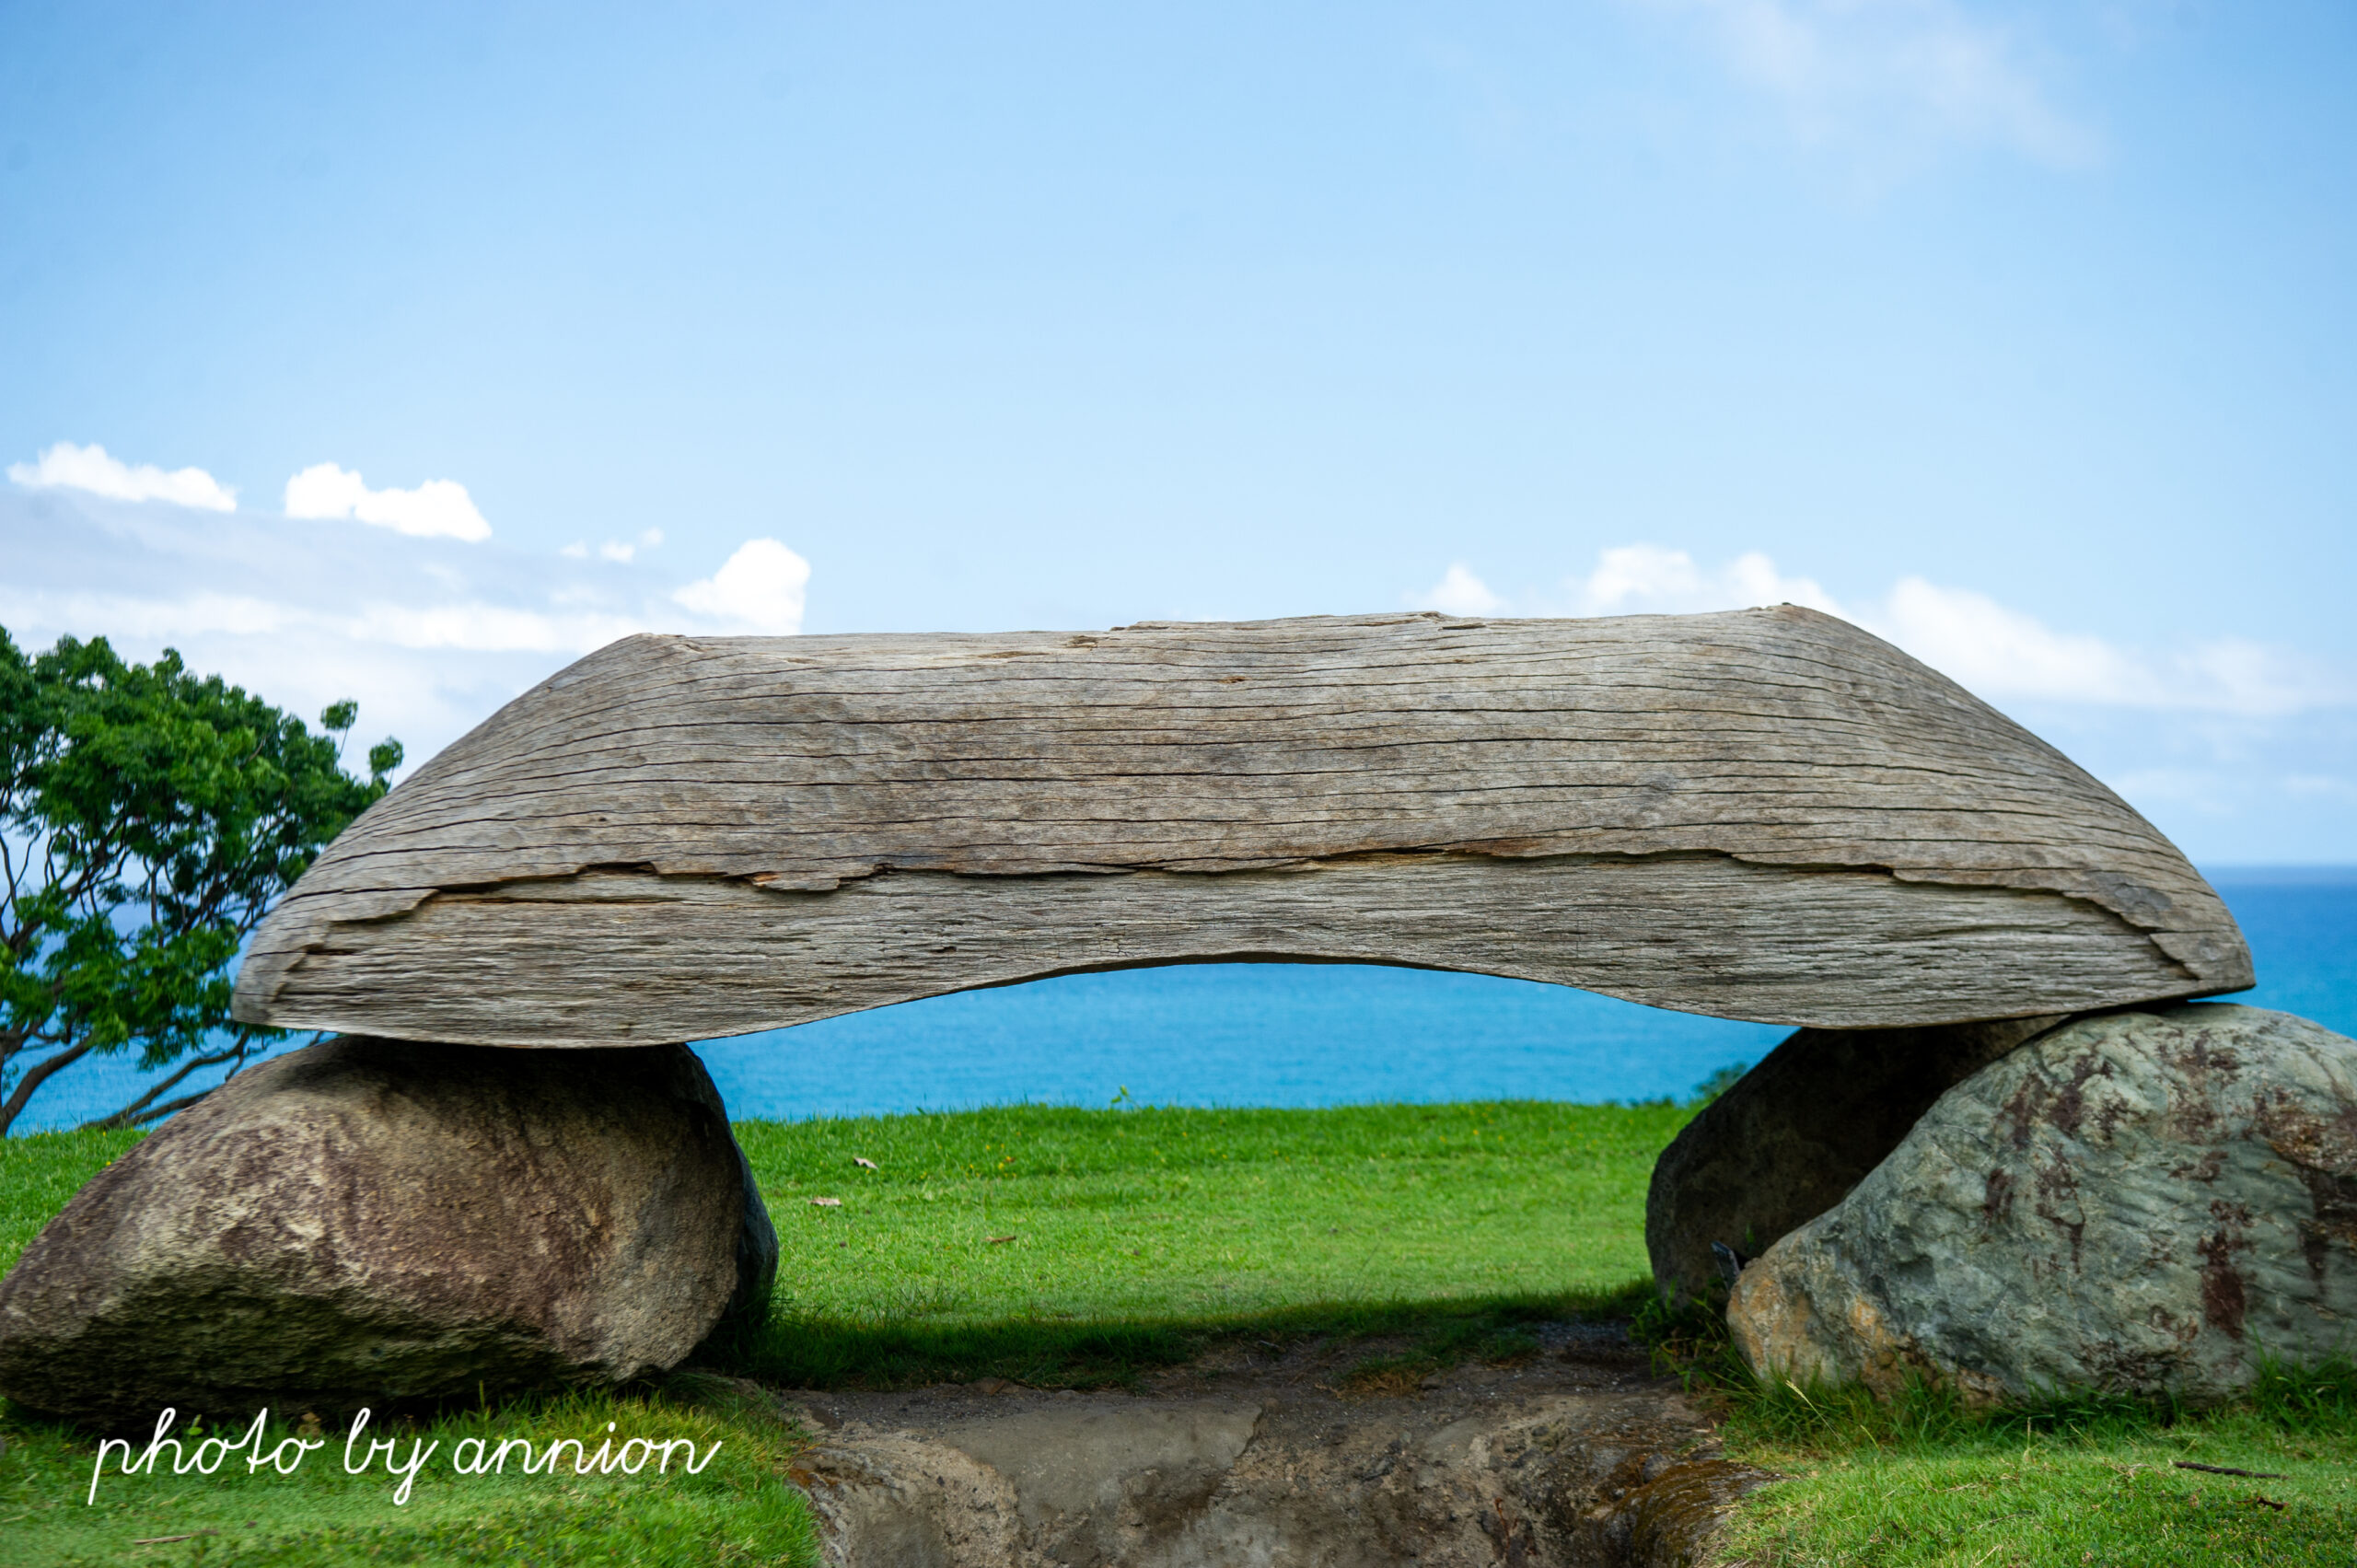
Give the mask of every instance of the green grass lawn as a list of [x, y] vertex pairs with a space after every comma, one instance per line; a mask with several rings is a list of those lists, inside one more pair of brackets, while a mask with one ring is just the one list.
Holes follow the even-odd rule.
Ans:
[[[2346, 1564], [2357, 1557], [2357, 1481], [2351, 1476], [2351, 1444], [2273, 1432], [2203, 1428], [2178, 1434], [2014, 1444], [2011, 1451], [1862, 1454], [1835, 1458], [1804, 1453], [1779, 1457], [1798, 1481], [1759, 1495], [1739, 1526], [1738, 1547], [1756, 1564], [1995, 1568], [2009, 1564], [2169, 1568], [2235, 1563]], [[2178, 1469], [2177, 1458], [2283, 1475], [2286, 1479], [2250, 1480]]]
[[0, 1275], [12, 1267], [20, 1252], [58, 1211], [104, 1166], [137, 1143], [145, 1133], [127, 1132], [61, 1132], [0, 1138]]
[[[1043, 1383], [1106, 1383], [1195, 1353], [1223, 1334], [1396, 1330], [1444, 1354], [1527, 1318], [1628, 1299], [1644, 1275], [1642, 1202], [1654, 1157], [1689, 1113], [1666, 1107], [1608, 1108], [1513, 1103], [1313, 1111], [1015, 1109], [946, 1115], [737, 1126], [782, 1236], [779, 1306], [767, 1331], [733, 1350], [726, 1369], [779, 1384], [909, 1382], [995, 1373]], [[685, 1405], [678, 1387], [626, 1400], [575, 1400], [457, 1415], [403, 1436], [445, 1446], [486, 1430], [537, 1437], [701, 1434], [725, 1442], [720, 1460], [694, 1480], [458, 1479], [432, 1465], [399, 1508], [385, 1476], [344, 1477], [323, 1450], [294, 1474], [107, 1478], [97, 1507], [84, 1504], [94, 1446], [87, 1437], [11, 1414], [0, 1418], [0, 1559], [11, 1563], [618, 1562], [657, 1564], [813, 1562], [807, 1515], [781, 1475], [798, 1436], [711, 1393]], [[0, 1140], [0, 1270], [71, 1195], [138, 1135], [52, 1133]]]
[[780, 1302], [772, 1332], [741, 1353], [752, 1375], [784, 1384], [889, 1384], [995, 1374], [1035, 1383], [1097, 1383], [1192, 1353], [1216, 1333], [1396, 1329], [1446, 1334], [1502, 1318], [1557, 1315], [1631, 1294], [1649, 1277], [1642, 1238], [1643, 1199], [1653, 1162], [1688, 1110], [1510, 1102], [1304, 1110], [1011, 1109], [957, 1114], [739, 1127], [781, 1236]]
[[2344, 1565], [2357, 1560], [2357, 1366], [2301, 1373], [2283, 1368], [2267, 1375], [2255, 1397], [2232, 1409], [2192, 1413], [2105, 1400], [1975, 1415], [1920, 1390], [1892, 1409], [1852, 1392], [1747, 1391], [1736, 1400], [1728, 1433], [1732, 1452], [1795, 1478], [1755, 1494], [1737, 1520], [1733, 1548], [1756, 1567], [2086, 1568], [2185, 1568], [2211, 1564]]
[[[729, 1350], [719, 1369], [781, 1385], [893, 1385], [994, 1374], [1046, 1385], [1122, 1382], [1235, 1334], [1383, 1332], [1434, 1361], [1487, 1344], [1532, 1317], [1631, 1309], [1643, 1295], [1643, 1198], [1653, 1160], [1689, 1110], [1521, 1102], [1306, 1111], [1012, 1109], [950, 1115], [738, 1125], [781, 1234], [780, 1299], [768, 1329]], [[2280, 1380], [2249, 1406], [2200, 1415], [2104, 1404], [1976, 1417], [1930, 1396], [1881, 1408], [1859, 1396], [1746, 1388], [1706, 1338], [1701, 1347], [1727, 1401], [1729, 1452], [1794, 1478], [1755, 1495], [1738, 1523], [1740, 1548], [1758, 1565], [2357, 1564], [2357, 1373]], [[626, 1562], [651, 1565], [816, 1562], [807, 1515], [782, 1476], [802, 1437], [709, 1376], [689, 1373], [661, 1389], [459, 1413], [402, 1434], [450, 1447], [468, 1435], [679, 1435], [723, 1442], [722, 1456], [698, 1478], [457, 1478], [432, 1465], [400, 1507], [384, 1475], [345, 1477], [324, 1450], [293, 1476], [109, 1478], [87, 1507], [91, 1439], [12, 1413], [0, 1416], [0, 1562], [35, 1563]], [[0, 1269], [95, 1171], [138, 1135], [60, 1133], [0, 1140]], [[2283, 1475], [2263, 1481], [2179, 1469], [2180, 1459]]]

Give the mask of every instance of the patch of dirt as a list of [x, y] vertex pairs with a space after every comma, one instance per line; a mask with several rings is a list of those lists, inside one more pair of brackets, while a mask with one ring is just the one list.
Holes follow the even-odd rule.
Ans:
[[782, 1398], [819, 1437], [795, 1472], [823, 1525], [830, 1562], [849, 1568], [1376, 1568], [1386, 1566], [1697, 1568], [1708, 1562], [1727, 1508], [1772, 1475], [1724, 1460], [1708, 1414], [1650, 1370], [1619, 1325], [1543, 1324], [1510, 1365], [1472, 1362], [1417, 1374], [1413, 1345], [1378, 1341], [1236, 1343], [1146, 1380], [1138, 1392], [1048, 1391], [991, 1379], [892, 1393], [794, 1391]]

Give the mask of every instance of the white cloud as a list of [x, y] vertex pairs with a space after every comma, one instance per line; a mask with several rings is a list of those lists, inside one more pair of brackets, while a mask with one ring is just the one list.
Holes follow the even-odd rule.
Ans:
[[[597, 547], [596, 553], [600, 559], [619, 563], [627, 563], [633, 561], [640, 550], [658, 547], [664, 542], [665, 535], [660, 528], [647, 528], [631, 541], [607, 540]], [[592, 552], [586, 540], [577, 540], [562, 547], [560, 554], [569, 559], [586, 559]]]
[[1637, 0], [1647, 8], [1693, 18], [1734, 75], [1778, 100], [1798, 136], [1810, 144], [1845, 145], [1886, 164], [1912, 147], [1944, 141], [1999, 145], [2054, 168], [2085, 167], [2102, 157], [2101, 137], [2051, 105], [2015, 33], [1949, 0]]
[[754, 541], [681, 602], [677, 578], [637, 563], [564, 560], [442, 538], [416, 538], [353, 520], [215, 515], [166, 505], [132, 506], [63, 491], [0, 492], [0, 538], [9, 540], [8, 570], [0, 574], [0, 623], [26, 649], [46, 648], [60, 634], [108, 636], [127, 657], [150, 660], [165, 646], [179, 647], [194, 669], [219, 674], [307, 719], [344, 696], [360, 701], [362, 737], [399, 736], [414, 765], [572, 659], [630, 633], [792, 630], [800, 621], [809, 568], [776, 540]]
[[378, 599], [345, 607], [325, 607], [202, 590], [178, 598], [153, 598], [95, 590], [11, 591], [0, 598], [12, 619], [0, 623], [59, 628], [91, 627], [99, 634], [145, 643], [207, 635], [261, 636], [316, 634], [353, 643], [421, 650], [580, 655], [636, 632], [653, 629], [643, 617], [611, 612], [550, 613], [480, 598], [422, 606]]
[[102, 446], [59, 442], [40, 453], [36, 463], [13, 462], [6, 471], [11, 482], [33, 488], [60, 487], [77, 489], [121, 501], [163, 500], [195, 508], [224, 512], [235, 511], [235, 493], [201, 468], [188, 467], [168, 471], [153, 465], [130, 466], [109, 455]]
[[[1991, 702], [2032, 701], [2261, 719], [2357, 703], [2357, 678], [2285, 650], [2241, 639], [2213, 638], [2157, 655], [2122, 647], [2089, 633], [2058, 631], [1983, 594], [1908, 575], [1878, 601], [1847, 610], [1811, 577], [1785, 575], [1765, 552], [1746, 553], [1707, 571], [1689, 552], [1645, 542], [1602, 549], [1591, 572], [1568, 579], [1548, 612], [1589, 616], [1642, 613], [1691, 613], [1792, 603], [1841, 617], [1876, 633]], [[1460, 563], [1410, 604], [1457, 614], [1488, 613], [1505, 608], [1505, 601]]]
[[1842, 611], [1812, 578], [1782, 576], [1769, 555], [1749, 552], [1712, 574], [1703, 573], [1687, 552], [1642, 543], [1600, 551], [1596, 567], [1585, 576], [1565, 583], [1578, 614], [1688, 613], [1791, 602], [1837, 614]]
[[804, 611], [806, 587], [811, 571], [806, 560], [776, 540], [754, 539], [740, 546], [711, 578], [689, 584], [671, 595], [676, 604], [737, 629], [782, 635], [798, 633]]
[[1451, 564], [1439, 581], [1422, 594], [1407, 596], [1407, 601], [1411, 608], [1436, 610], [1452, 616], [1477, 616], [1504, 610], [1505, 603], [1462, 563]]
[[423, 607], [381, 603], [365, 605], [354, 614], [330, 621], [331, 628], [355, 640], [417, 649], [446, 649], [495, 653], [521, 652], [581, 655], [619, 638], [655, 628], [633, 615], [583, 613], [559, 614], [476, 601]]
[[2034, 618], [1970, 590], [1940, 587], [1911, 575], [1894, 586], [1879, 616], [1861, 622], [1983, 697], [2041, 700], [2270, 717], [2348, 703], [2357, 693], [2332, 671], [2278, 649], [2239, 639], [2215, 639], [2158, 657], [2122, 649], [2094, 634], [2054, 632]]
[[368, 490], [361, 475], [331, 462], [314, 465], [290, 478], [284, 489], [284, 507], [287, 517], [308, 519], [353, 518], [413, 537], [446, 537], [474, 543], [489, 538], [492, 531], [462, 484], [450, 481], [429, 481], [413, 489]]
[[1911, 575], [1893, 587], [1876, 631], [1962, 684], [1980, 693], [2069, 701], [2150, 705], [2161, 692], [2150, 671], [2096, 635], [2055, 633], [2036, 620], [1971, 590], [1939, 587]]
[[2177, 672], [2186, 683], [2212, 694], [2215, 706], [2223, 711], [2265, 715], [2283, 714], [2357, 702], [2357, 684], [2320, 663], [2245, 639], [2226, 638], [2206, 642], [2177, 660]]

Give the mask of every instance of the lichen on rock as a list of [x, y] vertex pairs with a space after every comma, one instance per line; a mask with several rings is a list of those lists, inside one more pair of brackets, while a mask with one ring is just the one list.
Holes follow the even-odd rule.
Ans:
[[1947, 1382], [1978, 1400], [2027, 1397], [2067, 1387], [2215, 1400], [2247, 1387], [2267, 1357], [2299, 1363], [2357, 1350], [2357, 1043], [2295, 1016], [2212, 1003], [2079, 1018], [2001, 1059], [1944, 1094], [1892, 1153], [1832, 1209], [1782, 1238], [1740, 1274], [1727, 1314], [1738, 1347], [1754, 1369], [1794, 1381], [1859, 1381], [1887, 1394], [1912, 1376]]

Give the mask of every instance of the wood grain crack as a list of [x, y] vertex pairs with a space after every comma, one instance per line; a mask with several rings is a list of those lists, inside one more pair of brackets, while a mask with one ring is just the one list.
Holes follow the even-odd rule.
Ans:
[[1709, 616], [1461, 622], [1403, 615], [995, 635], [625, 639], [560, 672], [422, 768], [330, 848], [260, 932], [237, 988], [242, 1019], [503, 1044], [605, 1044], [700, 1038], [1044, 974], [1249, 955], [1322, 962], [1379, 961], [1549, 979], [1695, 1012], [1840, 1027], [1924, 1024], [2117, 1005], [2247, 986], [2249, 955], [2221, 901], [2165, 836], [2056, 750], [1895, 648], [1832, 618], [1789, 607]]

